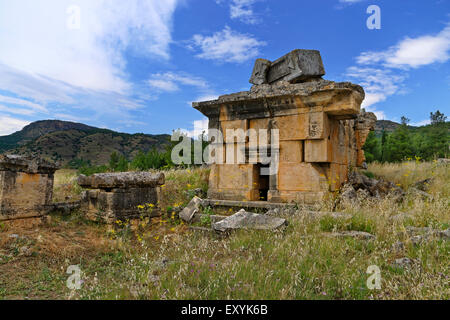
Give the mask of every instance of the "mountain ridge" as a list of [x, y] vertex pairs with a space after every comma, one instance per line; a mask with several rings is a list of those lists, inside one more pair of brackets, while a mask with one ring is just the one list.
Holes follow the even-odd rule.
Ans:
[[94, 165], [101, 165], [107, 163], [110, 157], [111, 153], [116, 152], [130, 160], [141, 151], [146, 152], [153, 148], [159, 150], [163, 150], [169, 143], [170, 135], [165, 134], [157, 135], [152, 135], [140, 133], [132, 134], [122, 133], [107, 129], [103, 129], [75, 122], [56, 120], [41, 120], [32, 123], [26, 126], [21, 130], [6, 136], [0, 136], [0, 153], [11, 153], [44, 158], [56, 162], [60, 162], [63, 166], [75, 162], [82, 162]]
[[[40, 157], [66, 165], [73, 163], [87, 163], [93, 165], [103, 165], [109, 161], [111, 153], [116, 152], [131, 161], [140, 151], [146, 152], [154, 148], [160, 151], [164, 150], [170, 143], [170, 135], [166, 134], [154, 135], [139, 133], [134, 134], [122, 133], [107, 129], [98, 128], [80, 123], [60, 120], [39, 120], [26, 126], [21, 130], [6, 136], [0, 136], [0, 153], [11, 153], [36, 157]], [[387, 120], [378, 120], [375, 129], [376, 135], [381, 135], [382, 131], [393, 132], [401, 124]]]

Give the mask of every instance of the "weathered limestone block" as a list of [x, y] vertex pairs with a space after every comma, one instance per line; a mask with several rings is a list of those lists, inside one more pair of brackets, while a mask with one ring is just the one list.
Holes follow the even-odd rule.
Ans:
[[278, 179], [278, 190], [283, 191], [304, 191], [308, 192], [311, 191], [316, 192], [329, 190], [326, 182], [325, 173], [319, 166], [308, 163], [291, 163], [279, 162]]
[[[87, 217], [91, 219], [99, 219], [108, 222], [133, 218], [137, 218], [142, 215], [151, 216], [160, 216], [159, 202], [160, 198], [160, 186], [164, 184], [165, 180], [164, 174], [160, 173], [155, 174], [148, 172], [126, 172], [124, 173], [113, 173], [95, 174], [89, 177], [81, 175], [78, 180], [78, 185], [92, 190], [85, 191], [82, 201], [82, 208], [86, 213]], [[138, 206], [142, 206], [146, 209], [139, 210]]]
[[268, 215], [262, 214], [258, 214], [247, 212], [242, 208], [240, 211], [231, 216], [225, 218], [218, 222], [212, 224], [212, 228], [216, 231], [224, 232], [239, 229], [271, 230], [275, 230], [288, 225], [287, 221], [285, 219], [274, 217]]
[[305, 162], [312, 163], [331, 162], [333, 150], [333, 147], [331, 141], [327, 139], [323, 139], [319, 140], [305, 140]]
[[183, 210], [179, 213], [179, 217], [186, 222], [190, 222], [199, 211], [202, 203], [202, 199], [196, 196], [195, 196]]
[[267, 74], [272, 63], [268, 60], [264, 59], [256, 59], [255, 63], [251, 78], [249, 82], [256, 85], [267, 83]]
[[295, 82], [305, 81], [323, 76], [325, 72], [320, 52], [316, 50], [304, 50], [296, 49], [273, 62], [263, 59], [257, 59], [253, 71], [251, 78], [249, 82], [256, 85], [259, 85], [267, 83], [271, 84], [280, 80]]
[[289, 163], [289, 162], [298, 163], [303, 162], [304, 150], [303, 152], [304, 146], [304, 141], [300, 140], [296, 140], [292, 141], [281, 141], [280, 144], [280, 162], [284, 162]]
[[223, 164], [213, 164], [211, 168], [209, 181], [208, 198], [224, 200], [259, 200], [260, 197], [259, 192], [259, 178], [258, 180], [259, 171], [257, 166], [250, 164], [235, 165]]
[[274, 127], [280, 130], [280, 140], [295, 140], [318, 139], [325, 139], [328, 135], [328, 117], [326, 113], [322, 111], [317, 112], [312, 112], [302, 113], [286, 116], [277, 117], [273, 119]]
[[57, 169], [57, 166], [41, 159], [34, 159], [26, 157], [13, 155], [0, 155], [0, 220], [9, 220], [45, 216], [52, 208], [52, 199], [53, 191], [54, 173]]
[[361, 166], [365, 159], [364, 153], [363, 149], [362, 149], [369, 134], [371, 130], [374, 130], [377, 118], [374, 114], [370, 112], [366, 112], [363, 108], [361, 112], [356, 120], [355, 133], [356, 141], [357, 161], [357, 166]]
[[149, 172], [122, 172], [118, 173], [107, 173], [95, 174], [90, 176], [80, 175], [78, 179], [78, 184], [82, 187], [92, 189], [127, 188], [138, 187], [154, 187], [162, 185], [165, 181], [165, 177], [163, 173], [154, 174]]

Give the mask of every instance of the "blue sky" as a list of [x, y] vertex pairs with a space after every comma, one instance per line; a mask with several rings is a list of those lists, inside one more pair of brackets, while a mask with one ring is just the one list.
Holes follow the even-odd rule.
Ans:
[[[259, 57], [274, 60], [295, 48], [320, 50], [327, 73], [324, 78], [336, 81], [351, 81], [364, 86], [367, 97], [362, 105], [382, 118], [398, 121], [403, 114], [414, 124], [425, 124], [431, 111], [439, 110], [450, 115], [450, 0], [216, 0], [0, 0], [0, 135], [9, 134], [36, 120], [57, 119], [74, 121], [124, 132], [167, 133], [180, 127], [192, 133], [195, 124], [205, 126], [204, 116], [190, 106], [192, 101], [210, 100], [220, 95], [250, 89], [249, 79], [255, 59]], [[365, 24], [370, 15], [366, 11], [371, 4], [381, 8], [381, 29], [369, 30]]]

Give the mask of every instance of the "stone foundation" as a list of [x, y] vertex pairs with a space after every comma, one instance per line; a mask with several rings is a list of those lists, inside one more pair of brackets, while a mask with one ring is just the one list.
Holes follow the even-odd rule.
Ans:
[[0, 221], [5, 220], [19, 219], [44, 216], [52, 210], [52, 201], [54, 177], [54, 173], [57, 169], [57, 166], [40, 159], [33, 159], [21, 156], [9, 155], [0, 155]]
[[[160, 198], [160, 186], [164, 184], [165, 178], [163, 173], [154, 174], [147, 172], [127, 172], [125, 173], [114, 173], [96, 174], [88, 177], [81, 175], [78, 180], [78, 183], [81, 187], [91, 189], [84, 192], [81, 207], [89, 219], [98, 220], [102, 220], [106, 222], [113, 222], [117, 220], [123, 220], [137, 218], [143, 216], [160, 216], [159, 202]], [[139, 209], [138, 206], [144, 206], [146, 209]]]

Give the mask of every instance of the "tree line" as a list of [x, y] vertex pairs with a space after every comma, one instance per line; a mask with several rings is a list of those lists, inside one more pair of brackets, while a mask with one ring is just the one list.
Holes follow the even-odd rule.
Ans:
[[430, 115], [431, 124], [420, 127], [413, 127], [409, 126], [410, 120], [403, 116], [401, 119], [401, 124], [391, 133], [384, 131], [379, 136], [374, 132], [370, 132], [363, 149], [364, 149], [367, 162], [379, 161], [380, 162], [398, 162], [410, 159], [432, 160], [438, 158], [446, 158], [449, 156], [450, 136], [450, 122], [446, 122], [447, 117], [438, 110], [435, 113], [431, 112]]
[[[90, 175], [96, 173], [113, 172], [140, 171], [147, 171], [151, 169], [168, 169], [176, 167], [184, 168], [188, 166], [184, 164], [174, 164], [171, 157], [173, 148], [178, 144], [178, 141], [171, 141], [170, 137], [167, 146], [161, 151], [157, 150], [155, 147], [146, 152], [140, 151], [138, 153], [134, 158], [129, 159], [115, 151], [110, 156], [109, 163], [99, 166], [91, 165], [90, 161], [85, 161], [77, 159], [73, 160], [69, 163], [69, 167], [77, 169], [81, 174]], [[204, 151], [208, 144], [208, 143], [202, 140], [204, 133], [198, 137], [198, 140], [191, 139], [191, 163], [194, 163], [194, 143], [201, 143]], [[183, 137], [187, 137], [186, 134], [179, 132], [178, 135]]]

